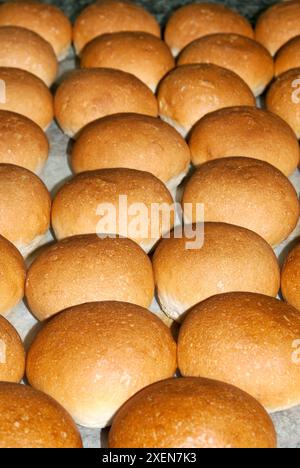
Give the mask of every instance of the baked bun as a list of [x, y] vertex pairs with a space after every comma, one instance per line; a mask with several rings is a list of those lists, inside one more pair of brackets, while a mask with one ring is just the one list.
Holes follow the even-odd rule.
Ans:
[[[204, 223], [204, 232], [194, 226], [186, 227], [184, 235], [180, 238], [173, 236], [160, 242], [153, 257], [153, 267], [159, 301], [164, 311], [170, 318], [180, 321], [188, 310], [196, 304], [214, 295], [234, 291], [246, 291], [260, 293], [276, 297], [280, 286], [280, 272], [276, 257], [270, 246], [257, 234], [244, 228], [222, 223]], [[201, 247], [201, 240], [205, 242]]]
[[7, 111], [0, 110], [0, 164], [4, 163], [11, 164], [23, 167], [37, 174], [40, 174], [48, 158], [49, 150], [49, 143], [46, 134], [42, 131], [40, 127], [31, 120], [22, 115]]
[[129, 168], [149, 172], [165, 183], [171, 191], [178, 186], [188, 171], [190, 163], [190, 151], [184, 139], [169, 125], [156, 118], [135, 114], [120, 114], [106, 117], [90, 124], [81, 132], [72, 150], [71, 164], [75, 173], [107, 168]]
[[60, 240], [64, 238], [82, 234], [115, 234], [132, 239], [140, 245], [146, 252], [150, 252], [159, 239], [173, 228], [175, 215], [173, 198], [164, 184], [150, 173], [122, 168], [117, 169], [106, 169], [81, 173], [64, 185], [57, 194], [53, 202], [52, 211], [52, 225], [56, 238]]
[[109, 448], [195, 448], [208, 449], [217, 448], [221, 449], [238, 448], [276, 448], [276, 433], [271, 419], [259, 403], [247, 394], [235, 387], [216, 381], [199, 378], [183, 378], [163, 381], [152, 385], [140, 392], [128, 401], [117, 414], [112, 426], [109, 436]]
[[24, 70], [13, 68], [0, 67], [0, 110], [5, 110], [15, 112], [24, 116], [30, 119], [40, 126], [44, 131], [48, 128], [53, 119], [53, 97], [46, 85], [36, 76]]
[[189, 313], [182, 326], [180, 332], [178, 346], [178, 354], [180, 371], [183, 376], [203, 377], [215, 379], [232, 384], [252, 395], [270, 412], [281, 411], [300, 404], [300, 371], [295, 344], [299, 341], [300, 331], [300, 316], [298, 311], [279, 300], [258, 294], [240, 293], [230, 293], [216, 296], [199, 304]]
[[261, 95], [274, 76], [274, 67], [273, 60], [269, 52], [260, 44], [252, 39], [244, 36], [233, 34], [212, 34], [214, 35], [205, 36], [193, 42], [184, 49], [180, 55], [178, 61], [178, 65], [202, 63], [211, 63], [230, 70], [234, 72], [241, 77], [250, 88], [255, 96]]
[[0, 48], [1, 52], [0, 59], [0, 67], [15, 67], [29, 72], [40, 78], [47, 86], [51, 86], [55, 80], [58, 72], [58, 64], [56, 56], [51, 45], [40, 36], [33, 32], [23, 28], [12, 26], [2, 26], [0, 29]]
[[285, 72], [292, 69], [300, 67], [300, 36], [297, 36], [281, 47], [281, 48], [276, 55], [275, 60], [275, 75], [276, 77]]
[[76, 52], [79, 54], [87, 43], [97, 37], [108, 33], [127, 32], [146, 32], [154, 35], [160, 38], [160, 27], [155, 18], [150, 13], [140, 6], [125, 0], [100, 0], [85, 8], [75, 21], [73, 35]]
[[25, 256], [32, 252], [39, 244], [43, 237], [49, 229], [50, 223], [51, 200], [50, 195], [45, 185], [36, 175], [24, 168], [7, 164], [0, 164], [0, 234], [13, 243], [21, 252]]
[[231, 71], [212, 64], [193, 64], [181, 66], [170, 72], [162, 81], [159, 87], [158, 93], [159, 113], [161, 118], [169, 123], [173, 126], [185, 137], [196, 122], [205, 115], [211, 112], [225, 107], [246, 105], [255, 106], [255, 99], [250, 89], [240, 77]]
[[290, 125], [299, 139], [300, 137], [300, 111], [299, 113], [300, 105], [300, 68], [293, 69], [284, 73], [279, 76], [269, 89], [266, 98], [266, 106], [268, 110], [278, 115]]
[[268, 162], [283, 172], [286, 176], [290, 176], [297, 168], [299, 161], [299, 143], [293, 131], [285, 121], [273, 113], [253, 107], [245, 107], [241, 106], [218, 110], [205, 116], [197, 123], [192, 132], [189, 141], [193, 164], [197, 166], [207, 161], [225, 157], [240, 156], [253, 158]]
[[11, 383], [0, 382], [0, 410], [1, 414], [0, 427], [0, 448], [33, 448], [37, 449], [46, 448], [82, 448], [82, 442], [78, 429], [69, 415], [56, 401], [44, 394], [28, 386]]
[[25, 371], [25, 351], [20, 337], [14, 328], [4, 317], [0, 316], [0, 381], [19, 383], [23, 378]]
[[168, 47], [164, 42], [154, 35], [142, 32], [122, 32], [103, 35], [90, 42], [84, 49], [81, 58], [81, 68], [106, 68], [122, 70], [136, 76], [154, 92], [155, 92], [158, 84], [161, 80], [169, 71], [175, 67], [175, 61]]
[[0, 237], [0, 269], [1, 273], [0, 290], [0, 315], [6, 316], [23, 298], [26, 272], [26, 268], [22, 257], [18, 250], [8, 240], [1, 236]]
[[186, 222], [191, 223], [203, 222], [202, 218], [198, 220], [197, 204], [204, 204], [204, 221], [222, 222], [244, 227], [255, 232], [265, 239], [269, 244], [275, 247], [286, 239], [295, 229], [299, 219], [300, 207], [297, 193], [292, 184], [280, 171], [266, 162], [242, 157], [234, 157], [209, 161], [198, 168], [186, 185], [182, 199]]
[[66, 310], [46, 324], [33, 343], [28, 353], [27, 366], [27, 376], [32, 386], [50, 395], [63, 405], [80, 425], [95, 428], [102, 428], [108, 426], [117, 410], [133, 395], [143, 388], [153, 383], [173, 376], [177, 368], [176, 345], [168, 328], [160, 319], [147, 310], [132, 304], [116, 302], [102, 302], [85, 304]]
[[45, 249], [29, 268], [26, 283], [26, 296], [30, 309], [39, 320], [44, 320], [69, 307], [89, 302], [115, 300], [133, 303], [148, 308], [151, 304], [154, 293], [154, 287], [153, 274], [150, 261], [148, 257], [137, 244], [130, 240], [123, 238], [100, 238], [96, 235], [87, 235], [68, 238]]
[[290, 1], [282, 1], [272, 6], [263, 13], [259, 18], [256, 25], [255, 34], [256, 40], [265, 46], [270, 52], [273, 55], [286, 43], [291, 39], [299, 35], [300, 35], [300, 24], [298, 19], [300, 14], [300, 2], [296, 0]]
[[281, 283], [281, 290], [284, 298], [289, 304], [293, 306], [300, 311], [300, 244], [297, 244], [291, 251], [286, 259], [282, 270]]
[[173, 13], [167, 24], [165, 34], [165, 40], [175, 56], [186, 46], [195, 40], [204, 36], [217, 33], [230, 33], [239, 34], [248, 37], [253, 38], [254, 34], [253, 30], [247, 19], [243, 17], [236, 12], [223, 5], [202, 2], [198, 4], [195, 3], [181, 7]]
[[71, 23], [61, 10], [55, 6], [34, 1], [25, 1], [15, 2], [6, 2], [0, 5], [0, 26], [19, 26], [35, 32], [51, 44], [59, 60], [63, 60], [67, 55], [71, 45], [72, 35], [72, 28]]
[[106, 69], [82, 69], [71, 72], [58, 88], [55, 97], [55, 114], [59, 124], [63, 130], [68, 136], [72, 137], [77, 134], [82, 128], [91, 122], [105, 116], [115, 114], [121, 112], [130, 112], [157, 117], [158, 111], [157, 101], [154, 95], [148, 87], [133, 75], [118, 70]]

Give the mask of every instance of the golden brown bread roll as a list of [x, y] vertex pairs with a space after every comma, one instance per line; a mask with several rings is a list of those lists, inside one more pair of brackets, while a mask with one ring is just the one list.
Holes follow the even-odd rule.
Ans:
[[20, 337], [14, 328], [4, 317], [0, 316], [0, 382], [12, 382], [19, 383], [23, 378], [25, 371], [25, 352], [23, 344]]
[[298, 243], [290, 252], [286, 259], [282, 269], [281, 282], [281, 289], [284, 299], [291, 305], [300, 311], [300, 246]]

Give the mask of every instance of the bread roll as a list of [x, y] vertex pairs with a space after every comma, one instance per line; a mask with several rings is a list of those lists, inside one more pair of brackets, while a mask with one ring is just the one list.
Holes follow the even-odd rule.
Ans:
[[25, 351], [21, 340], [17, 332], [14, 328], [4, 317], [0, 316], [0, 381], [19, 383], [23, 377], [25, 372]]
[[28, 386], [11, 383], [0, 382], [0, 410], [1, 414], [0, 427], [0, 448], [32, 449], [51, 448], [82, 448], [82, 442], [79, 432], [70, 416], [56, 401], [44, 394], [33, 389]]
[[4, 163], [11, 164], [23, 167], [37, 174], [40, 174], [47, 160], [49, 152], [49, 143], [46, 135], [37, 124], [22, 115], [7, 111], [0, 110], [0, 164]]
[[272, 6], [263, 13], [262, 13], [257, 22], [255, 32], [255, 36], [256, 40], [264, 45], [270, 52], [273, 55], [286, 43], [291, 39], [299, 35], [300, 33], [300, 25], [298, 20], [300, 12], [300, 4], [298, 0], [293, 0], [291, 1], [282, 1]]
[[113, 302], [102, 302], [81, 305], [67, 310], [45, 325], [30, 348], [27, 363], [27, 377], [33, 386], [52, 396], [65, 407], [80, 425], [90, 427], [101, 428], [109, 425], [116, 411], [133, 395], [138, 391], [154, 382], [172, 377], [176, 370], [176, 346], [169, 329], [156, 317], [150, 312], [133, 304]]
[[204, 379], [186, 378], [168, 380], [154, 384], [140, 392], [127, 402], [116, 416], [109, 435], [109, 448], [116, 448], [192, 448], [210, 448], [228, 449], [233, 448], [276, 448], [276, 434], [272, 421], [259, 403], [247, 394], [235, 387], [220, 382]]
[[290, 304], [300, 311], [300, 246], [298, 243], [290, 252], [286, 259], [282, 270], [281, 283], [281, 289], [284, 299]]
[[300, 37], [297, 36], [282, 46], [276, 55], [275, 60], [275, 75], [276, 77], [289, 70], [300, 67]]
[[105, 68], [118, 69], [133, 74], [149, 87], [155, 93], [158, 84], [161, 80], [169, 71], [175, 67], [175, 61], [167, 45], [157, 37], [149, 33], [137, 32], [119, 32], [121, 33], [106, 34], [96, 38], [92, 41], [84, 48], [81, 59], [81, 68]]
[[298, 195], [292, 184], [279, 170], [265, 162], [247, 158], [232, 157], [210, 161], [200, 166], [185, 186], [182, 202], [187, 222], [192, 223], [202, 222], [198, 217], [196, 206], [200, 204], [204, 204], [204, 221], [222, 222], [244, 227], [255, 232], [265, 239], [269, 244], [275, 247], [286, 239], [294, 230], [299, 220], [300, 210]]
[[175, 56], [186, 46], [195, 40], [204, 36], [216, 33], [233, 33], [238, 34], [252, 38], [254, 35], [253, 29], [247, 19], [243, 17], [236, 12], [223, 5], [219, 5], [202, 2], [200, 4], [194, 3], [182, 7], [175, 11], [167, 23], [165, 34], [165, 40]]
[[[201, 230], [196, 231], [194, 225], [194, 233], [186, 230], [182, 238], [177, 238], [173, 235], [170, 239], [165, 239], [161, 241], [156, 250], [153, 259], [154, 274], [159, 301], [165, 313], [174, 320], [180, 321], [188, 310], [196, 304], [214, 295], [234, 291], [245, 291], [261, 293], [271, 296], [277, 296], [280, 284], [280, 272], [276, 257], [272, 249], [263, 239], [253, 232], [241, 227], [219, 223], [205, 223], [203, 237]], [[201, 248], [201, 240], [205, 241]]]
[[246, 105], [255, 106], [255, 99], [250, 89], [239, 76], [228, 70], [212, 64], [193, 64], [180, 66], [166, 76], [162, 81], [159, 87], [158, 93], [159, 113], [161, 118], [172, 125], [185, 137], [196, 122], [204, 116], [209, 113], [225, 107]]
[[211, 63], [233, 71], [243, 79], [248, 85], [255, 96], [261, 95], [274, 76], [274, 67], [273, 60], [269, 52], [262, 45], [247, 37], [235, 34], [230, 34], [214, 34], [202, 37], [188, 45], [181, 53], [178, 60], [178, 65], [201, 63]]
[[43, 237], [49, 229], [50, 223], [51, 200], [49, 192], [43, 182], [35, 175], [31, 172], [23, 168], [7, 164], [0, 164], [0, 234], [12, 242], [21, 252], [25, 256], [32, 252], [39, 244]]
[[190, 163], [190, 154], [188, 146], [182, 137], [170, 126], [156, 118], [135, 114], [120, 114], [106, 117], [88, 125], [81, 133], [72, 149], [71, 164], [75, 173], [99, 169], [112, 168], [129, 168], [149, 172], [165, 183], [171, 191], [178, 186], [188, 171]]
[[60, 9], [55, 6], [36, 1], [28, 0], [16, 2], [6, 2], [0, 5], [0, 26], [19, 26], [35, 32], [51, 44], [59, 60], [63, 60], [67, 55], [71, 44], [72, 34], [72, 28], [70, 20], [64, 14]]
[[286, 176], [290, 176], [297, 168], [299, 161], [299, 143], [291, 127], [282, 119], [273, 113], [253, 107], [242, 106], [224, 109], [208, 114], [197, 123], [192, 132], [189, 142], [193, 164], [197, 166], [207, 161], [225, 157], [238, 156], [253, 158], [268, 162], [283, 172]]
[[44, 131], [48, 128], [52, 121], [54, 112], [53, 105], [53, 97], [46, 85], [37, 77], [26, 71], [15, 68], [0, 67], [0, 110], [5, 110], [15, 112], [24, 116], [30, 119], [40, 126]]
[[270, 412], [281, 411], [300, 404], [300, 374], [299, 359], [296, 347], [300, 334], [300, 316], [297, 310], [276, 299], [257, 294], [241, 293], [230, 293], [216, 296], [196, 306], [187, 316], [180, 330], [178, 346], [178, 354], [180, 370], [183, 376], [198, 376], [215, 379], [232, 384], [252, 395]]
[[147, 256], [137, 244], [130, 240], [122, 238], [118, 239], [109, 238], [101, 239], [96, 235], [84, 235], [66, 239], [47, 248], [33, 263], [29, 269], [26, 282], [26, 296], [30, 309], [39, 320], [45, 320], [66, 308], [88, 302], [115, 300], [133, 303], [147, 308], [151, 304], [154, 293], [154, 287], [153, 274], [150, 261]]
[[173, 198], [163, 183], [151, 174], [130, 169], [121, 168], [117, 169], [105, 169], [97, 171], [91, 171], [80, 174], [68, 182], [60, 189], [53, 202], [52, 211], [52, 224], [57, 240], [76, 235], [93, 233], [98, 234], [117, 234], [131, 239], [138, 243], [146, 252], [150, 251], [160, 238], [174, 227], [175, 212]]
[[73, 35], [76, 52], [79, 54], [87, 43], [97, 37], [107, 33], [115, 33], [124, 31], [128, 32], [131, 31], [146, 32], [154, 35], [160, 38], [160, 27], [155, 18], [148, 12], [144, 8], [129, 1], [123, 0], [99, 0], [84, 9], [75, 22]]
[[300, 111], [299, 113], [300, 105], [300, 67], [286, 72], [279, 76], [269, 89], [266, 98], [266, 106], [268, 110], [276, 114], [286, 121], [292, 128], [296, 134], [298, 139], [300, 138]]
[[118, 70], [106, 69], [82, 69], [71, 72], [58, 88], [55, 97], [55, 115], [59, 124], [65, 133], [71, 137], [76, 136], [81, 129], [91, 122], [105, 116], [123, 112], [130, 112], [157, 117], [158, 109], [156, 98], [149, 88], [133, 75]]

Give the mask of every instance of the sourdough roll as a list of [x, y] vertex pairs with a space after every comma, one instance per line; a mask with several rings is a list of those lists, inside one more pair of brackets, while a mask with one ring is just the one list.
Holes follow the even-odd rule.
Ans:
[[125, 112], [143, 114], [157, 117], [158, 113], [158, 106], [155, 96], [147, 86], [134, 76], [122, 71], [110, 69], [83, 69], [79, 70], [75, 70], [69, 74], [58, 88], [54, 100], [56, 118], [63, 131], [70, 137], [76, 136], [81, 129], [91, 122], [105, 116]]
[[21, 255], [14, 245], [9, 242], [8, 240], [1, 236], [0, 237], [0, 269], [1, 273], [0, 286], [0, 315], [8, 315], [13, 308], [23, 299], [26, 271], [25, 263]]
[[14, 328], [4, 317], [0, 316], [0, 382], [12, 382], [19, 383], [23, 378], [25, 371], [25, 350], [20, 337]]
[[81, 63], [81, 68], [105, 68], [118, 69], [133, 74], [148, 86], [155, 93], [158, 84], [161, 80], [169, 71], [175, 67], [175, 61], [167, 45], [157, 37], [151, 34], [142, 32], [119, 32], [121, 33], [106, 34], [96, 38], [87, 45], [82, 52]]
[[286, 121], [292, 128], [296, 134], [298, 139], [300, 138], [300, 111], [299, 113], [300, 105], [300, 68], [296, 68], [288, 71], [280, 75], [270, 87], [266, 97], [266, 106], [268, 110], [276, 114]]
[[171, 126], [156, 118], [135, 114], [120, 114], [103, 118], [89, 125], [81, 132], [72, 149], [71, 160], [73, 171], [77, 173], [99, 169], [112, 168], [129, 168], [149, 172], [165, 183], [170, 190], [176, 189], [188, 171], [190, 163], [190, 152], [185, 140]]
[[178, 60], [178, 65], [201, 63], [211, 63], [233, 71], [243, 79], [248, 85], [255, 96], [261, 95], [274, 76], [274, 65], [273, 60], [269, 52], [262, 45], [250, 38], [241, 35], [224, 33], [225, 34], [214, 34], [202, 37], [188, 45], [181, 53]]
[[275, 75], [276, 77], [289, 70], [300, 67], [300, 36], [297, 36], [282, 46], [276, 55], [275, 60]]
[[52, 122], [54, 113], [53, 104], [53, 98], [51, 93], [42, 80], [27, 71], [15, 68], [0, 67], [0, 110], [4, 110], [18, 113], [30, 119], [40, 126], [45, 131]]
[[154, 284], [152, 267], [149, 258], [137, 244], [130, 240], [123, 238], [100, 238], [96, 235], [85, 235], [69, 238], [54, 244], [43, 251], [32, 264], [28, 271], [26, 282], [26, 296], [30, 309], [39, 320], [45, 320], [66, 308], [89, 302], [117, 300], [136, 304], [148, 308], [151, 304], [154, 293]]
[[27, 376], [32, 386], [53, 397], [68, 410], [78, 424], [93, 428], [102, 428], [109, 425], [116, 412], [130, 397], [143, 388], [153, 383], [173, 376], [177, 368], [176, 355], [176, 345], [168, 328], [160, 319], [147, 310], [133, 304], [116, 302], [102, 302], [86, 304], [71, 308], [60, 314], [45, 325], [30, 348], [27, 361]]
[[158, 93], [159, 113], [161, 118], [176, 128], [183, 136], [187, 135], [195, 123], [205, 115], [222, 108], [234, 106], [255, 106], [255, 98], [247, 84], [237, 75], [233, 72], [213, 64], [191, 64], [189, 65], [183, 65], [170, 72], [162, 81], [159, 87]]
[[0, 234], [12, 242], [21, 252], [25, 256], [32, 252], [39, 244], [49, 228], [50, 224], [51, 198], [49, 193], [43, 182], [33, 173], [21, 167], [7, 164], [0, 164]]
[[167, 23], [165, 34], [165, 41], [171, 49], [175, 57], [182, 49], [195, 40], [204, 36], [217, 33], [232, 33], [242, 35], [253, 39], [254, 34], [253, 30], [248, 20], [226, 6], [202, 2], [200, 4], [194, 3], [182, 7], [175, 11]]
[[294, 0], [290, 1], [282, 1], [272, 6], [263, 13], [262, 13], [257, 22], [255, 32], [255, 37], [257, 41], [261, 43], [269, 50], [272, 55], [275, 55], [278, 50], [291, 39], [299, 35], [300, 35], [300, 25], [298, 20], [300, 13], [300, 4], [298, 0]]
[[140, 6], [125, 0], [100, 0], [85, 8], [75, 21], [73, 35], [73, 39], [76, 52], [79, 54], [87, 43], [99, 36], [109, 33], [128, 32], [132, 31], [137, 32], [145, 32], [160, 37], [160, 27], [157, 21], [150, 13]]
[[47, 86], [51, 86], [55, 80], [58, 72], [58, 64], [56, 56], [51, 45], [39, 35], [27, 29], [13, 26], [2, 26], [0, 29], [0, 48], [1, 52], [0, 59], [0, 67], [13, 67], [28, 71], [42, 80]]
[[37, 174], [40, 174], [48, 158], [49, 150], [49, 143], [46, 134], [42, 131], [40, 127], [31, 120], [22, 115], [7, 111], [0, 110], [0, 164], [5, 163], [23, 167]]
[[168, 380], [151, 385], [131, 398], [121, 409], [114, 420], [109, 436], [109, 445], [110, 449], [121, 448], [198, 448], [202, 449], [209, 448], [227, 449], [240, 448], [276, 448], [277, 442], [275, 429], [270, 418], [261, 405], [249, 395], [237, 388], [218, 381], [196, 378], [181, 378]]
[[0, 410], [1, 414], [0, 429], [0, 448], [16, 448], [41, 449], [46, 448], [50, 449], [73, 448], [82, 448], [82, 443], [80, 434], [74, 422], [67, 412], [54, 400], [43, 393], [36, 390], [28, 386], [11, 383], [0, 382]]
[[188, 310], [196, 304], [214, 295], [234, 291], [246, 291], [260, 293], [276, 297], [279, 290], [280, 282], [280, 274], [278, 262], [272, 248], [257, 234], [244, 228], [232, 225], [219, 223], [204, 223], [204, 233], [199, 226], [186, 226], [182, 237], [175, 235], [161, 241], [156, 250], [153, 259], [154, 274], [159, 301], [165, 313], [174, 320], [180, 321]]
[[250, 394], [255, 398], [270, 412], [282, 411], [298, 405], [300, 401], [300, 372], [298, 347], [299, 349], [300, 323], [300, 316], [298, 311], [279, 300], [258, 294], [240, 293], [229, 293], [213, 297], [197, 305], [187, 316], [180, 330], [178, 346], [178, 356], [180, 370], [183, 376], [196, 377], [198, 376], [215, 379], [234, 385]]
[[218, 110], [203, 117], [195, 126], [190, 136], [189, 143], [193, 164], [197, 166], [207, 161], [226, 157], [239, 156], [253, 158], [268, 162], [289, 177], [296, 169], [299, 163], [299, 144], [296, 135], [288, 124], [278, 116], [270, 112], [252, 107], [241, 106]]
[[204, 221], [222, 222], [244, 227], [257, 233], [274, 247], [284, 241], [295, 229], [299, 219], [300, 209], [298, 195], [291, 182], [277, 169], [266, 162], [242, 157], [234, 157], [210, 161], [200, 166], [187, 183], [185, 187], [182, 202], [187, 223], [196, 223], [202, 221], [197, 213], [197, 204], [204, 204]]
[[160, 238], [174, 227], [175, 212], [173, 198], [164, 184], [150, 173], [122, 168], [117, 169], [106, 169], [81, 173], [64, 185], [57, 194], [53, 202], [52, 211], [52, 224], [57, 240], [76, 235], [94, 233], [99, 235], [106, 234], [115, 234], [132, 239], [142, 247], [146, 252], [150, 251]]
[[36, 1], [27, 0], [16, 2], [5, 2], [0, 5], [0, 26], [17, 26], [25, 28], [34, 32], [50, 43], [56, 54], [59, 60], [63, 60], [67, 55], [71, 45], [72, 35], [72, 29], [71, 22], [61, 10], [55, 6]]
[[284, 299], [291, 305], [300, 311], [300, 250], [300, 246], [298, 243], [291, 251], [287, 257], [284, 264], [282, 271], [281, 282], [281, 289]]

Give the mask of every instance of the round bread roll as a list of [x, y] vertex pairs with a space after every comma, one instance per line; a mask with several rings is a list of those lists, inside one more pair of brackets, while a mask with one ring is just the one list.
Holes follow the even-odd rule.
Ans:
[[89, 302], [117, 300], [132, 303], [148, 308], [151, 304], [154, 294], [154, 283], [151, 263], [148, 257], [138, 245], [129, 239], [121, 238], [100, 238], [96, 235], [83, 235], [66, 239], [45, 249], [29, 268], [26, 281], [26, 296], [30, 309], [39, 320], [44, 320], [69, 307]]
[[7, 111], [0, 110], [0, 164], [6, 163], [23, 167], [37, 174], [40, 174], [48, 158], [49, 150], [49, 143], [46, 135], [37, 124], [22, 115]]
[[291, 39], [287, 44], [283, 45], [276, 55], [275, 60], [275, 75], [276, 77], [280, 75], [285, 72], [295, 68], [300, 68], [300, 36], [295, 37], [297, 38]]
[[109, 436], [109, 448], [116, 448], [195, 448], [208, 449], [217, 448], [221, 449], [238, 448], [276, 448], [277, 442], [276, 434], [272, 421], [261, 405], [247, 394], [235, 387], [216, 381], [197, 378], [183, 378], [167, 380], [154, 384], [140, 392], [128, 401], [117, 414], [112, 426]]
[[36, 175], [24, 168], [7, 164], [0, 164], [0, 234], [13, 243], [21, 252], [25, 256], [32, 252], [40, 243], [50, 226], [51, 200], [50, 194], [44, 184]]
[[96, 37], [109, 33], [128, 32], [146, 32], [154, 35], [160, 38], [160, 27], [155, 18], [148, 12], [144, 8], [129, 1], [123, 0], [99, 0], [84, 9], [75, 22], [74, 26], [73, 37], [75, 48], [78, 55], [86, 45]]
[[256, 40], [265, 46], [270, 52], [273, 55], [286, 43], [291, 39], [299, 35], [300, 35], [300, 24], [298, 19], [300, 14], [300, 2], [296, 0], [279, 2], [268, 9], [260, 16], [256, 24], [255, 35]]
[[5, 110], [15, 112], [29, 118], [37, 124], [45, 131], [52, 122], [54, 113], [53, 104], [53, 97], [46, 85], [36, 76], [24, 70], [13, 68], [0, 67], [0, 110]]
[[299, 347], [300, 325], [300, 316], [298, 311], [279, 300], [258, 294], [240, 293], [230, 293], [216, 296], [205, 301], [198, 305], [189, 313], [182, 326], [180, 332], [178, 346], [178, 355], [180, 370], [183, 376], [212, 378], [235, 385], [253, 396], [270, 412], [281, 411], [300, 404], [300, 379], [299, 354], [295, 346]]
[[300, 68], [297, 68], [284, 73], [278, 77], [269, 89], [266, 98], [266, 106], [268, 110], [278, 115], [290, 125], [296, 134], [298, 139], [300, 138]]
[[195, 3], [181, 7], [171, 16], [166, 27], [165, 36], [165, 40], [171, 49], [175, 57], [182, 49], [195, 40], [204, 36], [217, 33], [232, 33], [242, 35], [248, 37], [253, 38], [254, 34], [253, 30], [247, 19], [243, 17], [236, 12], [223, 5], [202, 2], [198, 4]]
[[4, 237], [0, 236], [0, 269], [1, 273], [0, 286], [0, 315], [6, 316], [23, 298], [24, 294], [24, 287], [25, 283], [26, 269], [23, 258], [16, 248], [7, 240]]
[[197, 212], [197, 204], [204, 204], [204, 221], [221, 222], [244, 227], [255, 232], [265, 239], [269, 244], [275, 247], [287, 238], [294, 230], [298, 222], [300, 214], [300, 207], [297, 193], [292, 184], [280, 171], [266, 162], [242, 157], [234, 157], [210, 161], [200, 166], [188, 182], [185, 188], [182, 201], [186, 223], [197, 223], [203, 221]]
[[175, 189], [181, 182], [189, 170], [190, 162], [190, 151], [184, 139], [170, 126], [156, 118], [135, 114], [121, 114], [106, 117], [90, 124], [80, 134], [72, 149], [71, 164], [75, 173], [107, 168], [129, 168], [149, 172], [165, 183], [170, 190]]
[[281, 283], [281, 289], [283, 296], [286, 301], [300, 311], [300, 243], [292, 249], [287, 258], [285, 262], [282, 270]]
[[72, 448], [82, 448], [82, 442], [78, 429], [70, 416], [56, 401], [44, 394], [28, 386], [12, 383], [0, 382], [0, 410], [1, 414], [0, 427], [0, 448], [33, 449], [38, 449], [47, 448], [51, 449]]
[[71, 137], [75, 136], [85, 126], [91, 122], [108, 115], [116, 114], [122, 112], [130, 112], [158, 117], [158, 107], [156, 99], [154, 95], [147, 86], [134, 76], [119, 70], [105, 69], [82, 69], [71, 72], [58, 88], [55, 97], [55, 114], [59, 124], [65, 133]]
[[5, 382], [12, 382], [19, 383], [23, 378], [25, 371], [25, 351], [20, 337], [14, 328], [4, 317], [0, 316], [0, 381]]
[[193, 164], [197, 166], [207, 161], [225, 157], [240, 156], [253, 158], [267, 162], [277, 168], [288, 177], [296, 170], [299, 163], [299, 143], [293, 131], [285, 121], [273, 113], [253, 107], [240, 106], [224, 109], [208, 114], [197, 123], [192, 132], [189, 142]]
[[1, 52], [0, 59], [0, 67], [13, 67], [28, 71], [41, 79], [47, 86], [51, 86], [55, 80], [58, 72], [58, 64], [56, 56], [51, 45], [40, 36], [33, 32], [23, 28], [12, 26], [2, 26], [0, 29], [0, 48]]
[[122, 168], [117, 169], [106, 169], [79, 174], [60, 189], [54, 200], [52, 208], [52, 224], [57, 240], [81, 234], [115, 234], [132, 239], [140, 245], [146, 252], [150, 252], [160, 238], [174, 227], [175, 212], [173, 198], [164, 184], [150, 173]]
[[184, 234], [181, 238], [174, 235], [169, 239], [162, 240], [156, 249], [153, 259], [154, 274], [159, 301], [165, 313], [174, 320], [180, 321], [188, 310], [196, 304], [214, 295], [234, 291], [246, 291], [260, 293], [276, 297], [279, 290], [280, 284], [280, 273], [277, 259], [271, 247], [257, 234], [244, 228], [232, 225], [219, 223], [204, 223], [204, 233], [199, 226], [186, 226]]
[[35, 32], [51, 44], [59, 60], [63, 60], [67, 55], [71, 45], [72, 35], [72, 26], [69, 20], [60, 9], [53, 5], [49, 5], [36, 1], [27, 0], [16, 2], [6, 2], [0, 5], [0, 26], [19, 26]]
[[250, 88], [255, 96], [261, 95], [274, 76], [274, 67], [273, 60], [269, 52], [262, 45], [247, 37], [234, 34], [212, 34], [214, 35], [205, 36], [193, 42], [184, 49], [180, 55], [178, 61], [178, 65], [202, 63], [211, 63], [230, 70], [234, 72], [241, 77]]
[[121, 32], [119, 33], [107, 34], [96, 38], [84, 48], [81, 59], [81, 68], [105, 68], [118, 69], [130, 73], [138, 78], [147, 85], [155, 93], [158, 84], [161, 80], [169, 71], [175, 67], [175, 61], [167, 45], [162, 40], [151, 34], [140, 32]]
[[160, 319], [147, 310], [135, 305], [121, 302], [102, 302], [85, 304], [69, 309], [62, 313], [46, 324], [33, 343], [28, 353], [27, 366], [27, 377], [34, 387], [52, 396], [68, 410], [78, 424], [88, 427], [102, 428], [108, 426], [117, 410], [133, 395], [143, 388], [153, 383], [173, 376], [177, 368], [176, 345], [168, 328]]
[[232, 106], [240, 106], [244, 105], [255, 106], [255, 99], [250, 89], [240, 77], [231, 71], [212, 64], [193, 64], [181, 66], [170, 72], [162, 81], [159, 87], [158, 93], [159, 113], [161, 118], [172, 125], [185, 137], [196, 122], [205, 115], [219, 109]]

